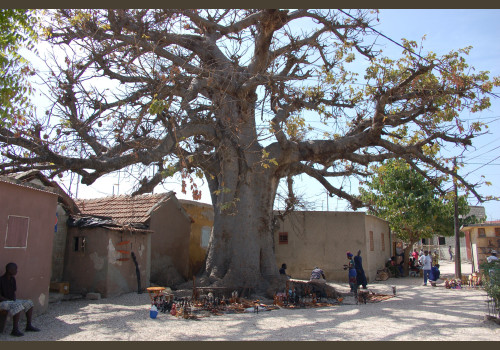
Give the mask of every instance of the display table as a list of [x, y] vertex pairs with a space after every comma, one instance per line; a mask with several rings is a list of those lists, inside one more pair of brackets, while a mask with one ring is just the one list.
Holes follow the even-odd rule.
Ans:
[[164, 287], [148, 287], [147, 290], [151, 299], [151, 302], [154, 303], [155, 299], [157, 299], [162, 293], [166, 288]]

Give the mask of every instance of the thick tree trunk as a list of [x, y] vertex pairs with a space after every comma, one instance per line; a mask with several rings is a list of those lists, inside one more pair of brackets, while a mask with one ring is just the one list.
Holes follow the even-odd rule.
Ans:
[[262, 166], [261, 149], [249, 147], [245, 152], [235, 148], [228, 141], [223, 147], [224, 152], [219, 161], [220, 167], [219, 174], [208, 181], [214, 204], [214, 225], [209, 244], [205, 269], [205, 276], [210, 284], [232, 287], [247, 287], [256, 290], [267, 290], [269, 280], [272, 281], [280, 275], [275, 259], [273, 243], [273, 206], [279, 179], [270, 168]]
[[206, 273], [211, 283], [237, 287], [250, 287], [256, 289], [266, 289], [266, 282], [278, 276], [278, 268], [276, 264], [273, 248], [273, 205], [277, 184], [266, 176], [252, 176], [251, 180], [239, 186], [236, 199], [233, 203], [220, 201], [214, 207], [215, 212], [214, 219], [214, 227], [209, 245], [206, 266]]
[[413, 249], [413, 245], [417, 242], [412, 241], [405, 247], [404, 252], [404, 262], [405, 260], [404, 267], [404, 276], [408, 276], [409, 274], [409, 261], [410, 253], [411, 253]]

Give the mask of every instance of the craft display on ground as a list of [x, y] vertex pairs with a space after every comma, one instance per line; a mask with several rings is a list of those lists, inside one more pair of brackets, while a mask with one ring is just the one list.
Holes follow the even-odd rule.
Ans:
[[[193, 288], [192, 297], [177, 298], [163, 287], [155, 287], [155, 293], [150, 293], [152, 309], [159, 313], [168, 314], [185, 319], [199, 319], [205, 317], [237, 313], [256, 313], [275, 310], [282, 308], [289, 309], [329, 307], [342, 305], [346, 295], [352, 295], [352, 293], [343, 294], [327, 284], [318, 284], [313, 282], [296, 280], [287, 280], [285, 289], [275, 293], [272, 305], [265, 304], [258, 300], [247, 299], [252, 291], [244, 288], [218, 287], [196, 287], [193, 281]], [[373, 303], [383, 301], [395, 296], [393, 295], [378, 294], [370, 291], [361, 291], [354, 296], [356, 303]], [[150, 316], [156, 319], [156, 313], [152, 312]], [[241, 296], [246, 294], [247, 298]]]

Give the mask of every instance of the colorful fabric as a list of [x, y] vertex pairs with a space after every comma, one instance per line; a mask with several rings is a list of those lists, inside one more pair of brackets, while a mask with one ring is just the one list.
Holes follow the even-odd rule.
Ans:
[[19, 299], [15, 301], [11, 300], [0, 302], [0, 309], [8, 311], [11, 316], [13, 316], [24, 310], [26, 312], [34, 306], [33, 302], [30, 300], [25, 300]]
[[440, 272], [438, 268], [435, 266], [434, 265], [431, 269], [429, 276], [429, 280], [434, 282], [438, 280], [440, 276]]

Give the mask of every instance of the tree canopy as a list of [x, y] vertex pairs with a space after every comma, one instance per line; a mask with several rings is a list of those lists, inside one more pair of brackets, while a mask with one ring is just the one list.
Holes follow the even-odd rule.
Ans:
[[28, 77], [34, 73], [29, 64], [20, 53], [20, 48], [33, 49], [36, 41], [37, 35], [35, 28], [36, 18], [32, 10], [4, 9], [0, 9], [0, 118], [0, 125], [9, 125], [23, 122], [23, 118], [30, 106], [29, 97], [31, 93], [31, 86], [28, 81]]
[[[396, 158], [404, 159], [412, 168], [428, 177], [451, 175], [480, 200], [475, 184], [470, 184], [448, 165], [449, 159], [439, 155], [440, 148], [448, 144], [465, 149], [481, 131], [481, 123], [466, 125], [459, 119], [462, 111], [478, 112], [490, 106], [488, 93], [500, 80], [488, 77], [488, 72], [473, 72], [464, 60], [470, 48], [460, 49], [439, 57], [436, 53], [415, 54], [417, 43], [404, 40], [405, 50], [400, 58], [382, 57], [373, 47], [371, 24], [377, 11], [353, 10], [283, 10], [269, 9], [247, 10], [133, 10], [50, 10], [46, 17], [46, 34], [55, 51], [55, 60], [49, 64], [50, 73], [46, 79], [54, 105], [43, 114], [29, 119], [26, 124], [0, 128], [1, 159], [0, 174], [36, 168], [46, 171], [50, 177], [69, 171], [80, 174], [83, 184], [91, 184], [101, 176], [122, 169], [134, 169], [138, 179], [135, 194], [148, 192], [177, 172], [182, 172], [186, 187], [189, 180], [196, 196], [196, 176], [208, 182], [216, 214], [205, 271], [213, 280], [240, 281], [254, 285], [261, 277], [278, 275], [272, 249], [274, 223], [273, 204], [280, 179], [288, 181], [290, 209], [294, 207], [293, 177], [303, 174], [319, 181], [331, 195], [346, 199], [354, 210], [364, 205], [361, 199], [329, 181], [335, 178], [366, 177], [370, 164]], [[311, 137], [309, 121], [314, 119], [330, 129], [321, 136]], [[350, 63], [363, 59], [368, 68], [362, 77], [350, 70]], [[143, 176], [146, 167], [154, 169], [154, 176]]]

